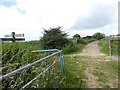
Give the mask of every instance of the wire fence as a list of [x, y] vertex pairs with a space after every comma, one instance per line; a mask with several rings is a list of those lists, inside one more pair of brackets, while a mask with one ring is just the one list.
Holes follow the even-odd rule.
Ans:
[[105, 40], [107, 40], [105, 41], [109, 43], [109, 48], [111, 58], [112, 57], [118, 57], [116, 58], [120, 57], [120, 37], [118, 36], [106, 36]]
[[110, 48], [110, 56], [120, 56], [120, 40], [110, 40], [110, 44], [109, 42], [110, 46], [109, 44]]
[[[2, 66], [2, 77], [1, 75], [0, 80], [2, 83], [2, 89], [8, 89], [13, 88], [17, 89], [30, 88], [56, 88], [61, 86], [64, 81], [65, 83], [65, 76], [64, 59], [64, 53], [60, 50], [56, 49], [50, 50], [41, 50], [29, 51], [25, 49], [16, 49], [16, 47], [14, 47], [14, 53], [10, 48], [5, 50], [1, 57], [3, 63]], [[9, 61], [8, 59], [9, 57]]]

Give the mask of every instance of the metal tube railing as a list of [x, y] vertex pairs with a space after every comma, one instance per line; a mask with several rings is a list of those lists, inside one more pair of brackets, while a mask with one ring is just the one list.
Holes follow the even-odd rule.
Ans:
[[[57, 49], [52, 49], [54, 50], [45, 50], [31, 51], [32, 52], [40, 52], [53, 51], [59, 51], [52, 54], [41, 59], [32, 63], [25, 66], [21, 68], [9, 73], [5, 75], [0, 77], [0, 81], [1, 81], [6, 78], [10, 76], [23, 70], [34, 65], [34, 64], [38, 63], [42, 61], [55, 55], [59, 53], [61, 53], [63, 52]], [[63, 65], [62, 63], [62, 67], [63, 69]], [[63, 57], [63, 56], [62, 55], [62, 57]]]
[[56, 49], [52, 49], [50, 50], [43, 50], [31, 51], [33, 53], [42, 52], [46, 52], [55, 51], [59, 51], [63, 52], [60, 50]]
[[54, 63], [53, 61], [52, 65], [51, 65], [47, 68], [41, 73], [36, 77], [30, 81], [20, 89], [22, 90], [22, 88], [25, 88], [27, 86], [39, 77], [43, 74], [47, 72], [47, 70], [49, 70], [54, 64]]

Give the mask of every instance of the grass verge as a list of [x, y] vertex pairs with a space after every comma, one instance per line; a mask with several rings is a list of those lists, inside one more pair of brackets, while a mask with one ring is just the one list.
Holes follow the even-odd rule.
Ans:
[[65, 88], [87, 88], [87, 84], [85, 80], [83, 80], [87, 78], [86, 77], [85, 72], [84, 72], [86, 68], [85, 68], [87, 64], [88, 63], [83, 62], [85, 61], [81, 61], [77, 60], [81, 57], [80, 56], [76, 56], [72, 57], [68, 56], [65, 56], [65, 61], [66, 75], [66, 84], [64, 83], [62, 87]]
[[86, 44], [73, 44], [75, 45], [70, 45], [65, 48], [63, 48], [63, 50], [65, 54], [66, 55], [79, 53], [82, 51]]
[[119, 70], [118, 67], [118, 62], [116, 61], [110, 61], [108, 62], [99, 62], [99, 63], [96, 67], [92, 73], [94, 75], [98, 77], [98, 79], [97, 80], [102, 88], [114, 87], [117, 88], [118, 86], [118, 81], [117, 83]]
[[107, 77], [104, 73], [100, 71], [94, 70], [93, 75], [99, 76], [98, 77], [98, 81], [103, 82], [104, 82], [104, 83], [108, 81], [107, 78]]
[[104, 40], [101, 40], [98, 44], [101, 48], [101, 52], [105, 53], [105, 54], [109, 55], [109, 43]]

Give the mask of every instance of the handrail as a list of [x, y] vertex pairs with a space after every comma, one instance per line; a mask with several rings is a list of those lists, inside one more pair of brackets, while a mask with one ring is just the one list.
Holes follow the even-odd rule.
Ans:
[[62, 51], [57, 49], [52, 49], [54, 50], [43, 50], [31, 51], [32, 52], [40, 52], [53, 51], [59, 51], [57, 52], [56, 52], [43, 58], [39, 60], [34, 62], [22, 67], [23, 68], [18, 69], [7, 74], [0, 77], [0, 81], [3, 81], [1, 80], [5, 79], [10, 76], [23, 70], [34, 65], [35, 64], [40, 62], [46, 59], [56, 55], [56, 54], [60, 53], [61, 54], [62, 64], [62, 69], [63, 73], [65, 70], [64, 69], [64, 65], [63, 67], [64, 63], [64, 55]]

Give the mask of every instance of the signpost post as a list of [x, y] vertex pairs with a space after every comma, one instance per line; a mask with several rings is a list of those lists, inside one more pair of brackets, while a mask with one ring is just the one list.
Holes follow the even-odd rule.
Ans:
[[11, 35], [5, 35], [5, 37], [11, 37], [9, 38], [0, 38], [0, 41], [12, 41], [13, 43], [17, 41], [25, 41], [25, 38], [15, 38], [18, 37], [24, 37], [24, 34], [15, 34], [15, 32], [12, 32]]

